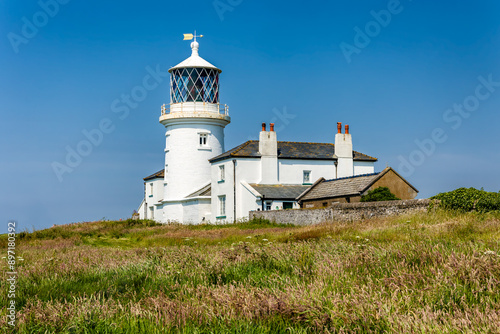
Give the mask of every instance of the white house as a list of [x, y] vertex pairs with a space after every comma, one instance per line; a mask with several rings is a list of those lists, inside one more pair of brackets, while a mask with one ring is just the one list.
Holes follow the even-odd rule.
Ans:
[[335, 145], [330, 143], [315, 143], [278, 141], [273, 123], [268, 131], [263, 123], [258, 141], [248, 141], [220, 155], [210, 159], [212, 171], [211, 191], [212, 205], [212, 216], [217, 220], [223, 220], [232, 221], [248, 217], [249, 210], [270, 210], [294, 208], [299, 208], [296, 198], [303, 192], [311, 186], [313, 182], [321, 177], [329, 179], [372, 173], [374, 172], [374, 163], [377, 159], [352, 150], [351, 133], [341, 133], [340, 128], [342, 124], [338, 123], [338, 132], [335, 138]]
[[320, 177], [331, 179], [373, 173], [376, 158], [354, 151], [348, 124], [343, 134], [341, 124], [337, 122], [337, 132], [334, 143], [279, 142], [272, 123], [268, 132], [264, 123], [258, 141], [248, 141], [228, 151], [224, 150], [224, 128], [231, 120], [228, 114], [228, 106], [219, 104], [219, 75], [222, 71], [200, 57], [198, 53], [199, 45], [196, 39], [191, 43], [192, 55], [169, 70], [171, 76], [170, 95], [171, 103], [161, 109], [160, 123], [165, 126], [165, 166], [158, 172], [144, 178], [144, 199], [139, 208], [140, 219], [152, 219], [163, 222], [175, 221], [183, 223], [195, 223], [222, 221], [230, 222], [247, 218], [250, 210], [262, 210], [298, 208], [296, 198]]

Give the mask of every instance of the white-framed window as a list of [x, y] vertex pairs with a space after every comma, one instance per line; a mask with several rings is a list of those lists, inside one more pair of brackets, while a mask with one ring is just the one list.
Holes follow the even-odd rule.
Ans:
[[311, 171], [309, 170], [304, 170], [303, 173], [303, 183], [306, 184], [310, 184], [311, 182]]
[[220, 196], [218, 196], [219, 202], [219, 215], [217, 216], [221, 217], [221, 218], [226, 216], [226, 196], [224, 195]]
[[272, 202], [270, 201], [266, 201], [265, 204], [265, 209], [266, 211], [271, 210], [272, 210]]
[[153, 195], [153, 190], [154, 188], [153, 183], [150, 183], [149, 186], [149, 197], [152, 197]]
[[199, 136], [199, 145], [202, 147], [208, 146], [208, 134], [206, 133], [200, 133]]
[[219, 182], [224, 182], [225, 180], [225, 167], [226, 166], [222, 165], [220, 166], [219, 167]]

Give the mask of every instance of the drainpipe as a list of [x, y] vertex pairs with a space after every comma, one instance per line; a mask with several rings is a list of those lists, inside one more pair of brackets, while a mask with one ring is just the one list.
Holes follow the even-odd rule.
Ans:
[[233, 221], [235, 224], [236, 220], [236, 159], [234, 159], [232, 160], [233, 164]]
[[[145, 207], [147, 207], [146, 198], [146, 183], [144, 180], [144, 203]], [[144, 219], [147, 219], [146, 214], [147, 211], [145, 211], [144, 214]]]
[[263, 212], [264, 210], [264, 203], [265, 195], [262, 195], [261, 200], [261, 206]]
[[338, 161], [334, 161], [335, 169], [335, 179], [339, 178], [337, 177], [338, 169]]

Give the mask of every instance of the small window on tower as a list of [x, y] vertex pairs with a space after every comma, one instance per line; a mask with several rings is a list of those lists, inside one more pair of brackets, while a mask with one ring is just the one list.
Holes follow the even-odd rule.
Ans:
[[150, 183], [149, 186], [150, 186], [149, 189], [149, 197], [152, 197], [153, 195], [153, 183]]
[[207, 146], [208, 138], [208, 134], [204, 133], [201, 133], [199, 136], [199, 142], [200, 146]]

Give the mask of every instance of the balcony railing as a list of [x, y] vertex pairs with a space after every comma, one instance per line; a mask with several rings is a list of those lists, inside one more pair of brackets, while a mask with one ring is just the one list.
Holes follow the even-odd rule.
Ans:
[[163, 104], [161, 107], [161, 115], [180, 112], [193, 113], [216, 113], [228, 116], [229, 114], [229, 107], [225, 104], [218, 104], [203, 102], [186, 102], [182, 103], [177, 103]]

